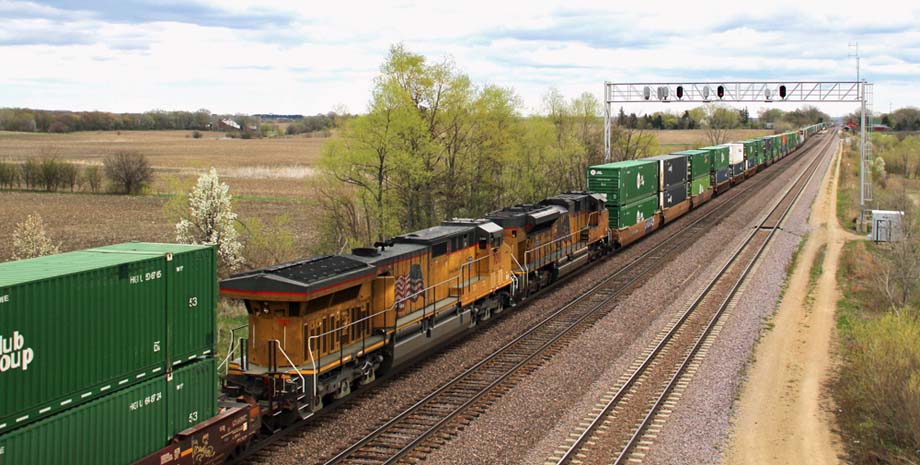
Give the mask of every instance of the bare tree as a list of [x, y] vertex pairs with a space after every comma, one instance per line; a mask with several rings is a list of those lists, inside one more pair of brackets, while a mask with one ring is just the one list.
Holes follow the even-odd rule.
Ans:
[[705, 107], [706, 113], [704, 121], [704, 125], [708, 141], [710, 145], [718, 145], [727, 142], [729, 130], [738, 126], [739, 122], [739, 116], [737, 112], [723, 106], [710, 104]]
[[129, 151], [119, 151], [104, 159], [104, 168], [106, 176], [109, 178], [117, 192], [127, 194], [134, 194], [138, 193], [148, 184], [153, 180], [153, 172], [145, 156], [139, 152]]
[[658, 148], [657, 139], [654, 134], [648, 133], [642, 128], [635, 129], [622, 126], [611, 127], [611, 156], [614, 161], [631, 160], [655, 155], [655, 152]]
[[899, 227], [900, 240], [890, 243], [890, 249], [886, 260], [877, 276], [877, 283], [888, 301], [890, 307], [896, 311], [908, 305], [911, 301], [920, 281], [920, 239], [916, 231], [918, 224], [917, 207], [903, 189], [893, 198], [893, 207], [903, 213]]

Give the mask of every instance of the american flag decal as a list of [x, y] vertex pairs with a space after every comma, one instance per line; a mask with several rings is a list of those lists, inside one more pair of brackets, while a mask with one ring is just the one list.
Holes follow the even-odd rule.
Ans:
[[414, 302], [424, 297], [424, 280], [421, 268], [419, 264], [411, 264], [409, 274], [398, 276], [395, 281], [395, 298], [397, 302], [397, 308], [402, 309], [405, 305], [407, 300]]

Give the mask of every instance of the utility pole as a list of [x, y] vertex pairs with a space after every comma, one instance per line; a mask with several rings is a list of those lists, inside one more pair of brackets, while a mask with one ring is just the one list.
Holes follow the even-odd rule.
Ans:
[[856, 63], [857, 82], [859, 86], [859, 95], [861, 104], [860, 127], [860, 207], [859, 220], [856, 228], [862, 232], [865, 224], [866, 198], [866, 147], [867, 143], [866, 116], [866, 83], [860, 80], [860, 59], [858, 42], [853, 43], [849, 43], [848, 47], [856, 50], [848, 55], [851, 57], [856, 57]]

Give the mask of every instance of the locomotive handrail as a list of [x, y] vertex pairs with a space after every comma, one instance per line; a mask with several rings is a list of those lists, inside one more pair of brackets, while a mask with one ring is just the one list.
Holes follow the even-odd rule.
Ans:
[[[567, 240], [573, 240], [574, 244], [578, 244], [580, 242], [575, 236], [576, 234], [580, 235], [584, 231], [590, 231], [590, 227], [585, 227], [567, 235], [553, 240], [544, 244], [539, 245], [531, 249], [525, 251], [524, 256], [525, 264], [529, 264], [528, 255], [534, 255], [531, 253], [541, 249], [558, 244], [559, 242]], [[542, 254], [539, 260], [546, 258]], [[562, 247], [568, 247], [567, 245]], [[529, 268], [528, 273], [529, 275]]]
[[[397, 311], [398, 305], [429, 290], [460, 279], [461, 274], [459, 273], [451, 277], [436, 284], [427, 287], [421, 290], [394, 302], [392, 306], [386, 309], [364, 317], [360, 319], [319, 334], [308, 336], [306, 343], [307, 351], [310, 358], [311, 366], [313, 373], [313, 394], [316, 395], [317, 391], [317, 380], [318, 376], [317, 361], [312, 350], [312, 341], [331, 334], [340, 333], [346, 329], [392, 311]], [[344, 358], [344, 355], [340, 353], [340, 364]], [[304, 323], [301, 328], [306, 328], [309, 323]], [[397, 318], [394, 318], [394, 331]], [[340, 341], [340, 349], [342, 348], [341, 339]], [[301, 372], [295, 367], [295, 371]]]
[[297, 374], [301, 381], [301, 393], [305, 393], [305, 379], [284, 350], [281, 343], [278, 339], [271, 339], [270, 342], [274, 342], [278, 347], [278, 348], [287, 361]]
[[235, 328], [230, 329], [230, 342], [228, 350], [227, 355], [223, 361], [218, 365], [218, 371], [220, 371], [221, 367], [225, 365], [227, 366], [227, 371], [229, 371], [229, 361], [235, 350], [235, 332], [243, 328], [248, 328], [248, 324], [245, 324]]

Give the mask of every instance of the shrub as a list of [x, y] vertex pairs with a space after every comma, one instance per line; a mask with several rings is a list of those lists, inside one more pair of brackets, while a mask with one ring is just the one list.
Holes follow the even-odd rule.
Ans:
[[58, 161], [55, 157], [43, 158], [40, 163], [40, 182], [44, 189], [49, 192], [57, 190], [63, 183], [63, 176], [62, 163]]
[[93, 193], [97, 192], [102, 187], [102, 173], [98, 165], [89, 165], [84, 167], [82, 176], [84, 184], [88, 185]]
[[12, 258], [16, 260], [32, 258], [47, 255], [59, 253], [59, 246], [53, 243], [46, 233], [42, 219], [38, 214], [34, 215], [28, 215], [25, 221], [17, 224], [14, 230], [12, 239], [13, 247]]
[[285, 214], [273, 218], [269, 223], [264, 223], [257, 218], [253, 218], [245, 222], [247, 237], [245, 252], [246, 263], [247, 267], [256, 268], [289, 261], [297, 258], [294, 236], [291, 230], [289, 217]]
[[13, 189], [14, 185], [18, 185], [20, 177], [20, 169], [16, 164], [9, 162], [0, 162], [0, 187], [6, 186], [9, 189]]
[[110, 180], [116, 192], [126, 194], [137, 194], [153, 180], [153, 172], [146, 158], [143, 154], [131, 151], [119, 151], [104, 159], [104, 168], [106, 177]]
[[62, 186], [69, 186], [71, 192], [74, 192], [76, 187], [79, 187], [81, 181], [80, 170], [80, 166], [76, 164], [68, 162], [59, 163], [60, 177]]
[[873, 463], [879, 457], [888, 462], [900, 462], [912, 455], [920, 443], [920, 342], [920, 318], [915, 310], [905, 309], [897, 313], [888, 313], [875, 320], [855, 323], [845, 344], [846, 349], [837, 384], [837, 403], [841, 410], [840, 418], [846, 429], [857, 437], [851, 438], [859, 443], [856, 463]]
[[192, 132], [192, 138], [197, 139], [199, 139], [203, 137], [202, 133], [200, 131], [196, 130]]
[[20, 165], [20, 176], [23, 183], [30, 189], [36, 188], [41, 184], [42, 172], [40, 163], [37, 160], [30, 158]]

